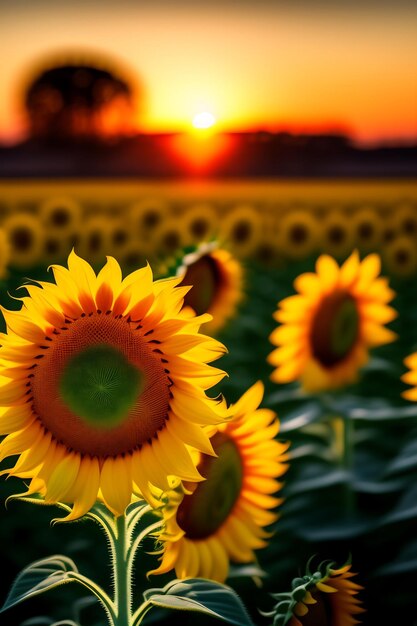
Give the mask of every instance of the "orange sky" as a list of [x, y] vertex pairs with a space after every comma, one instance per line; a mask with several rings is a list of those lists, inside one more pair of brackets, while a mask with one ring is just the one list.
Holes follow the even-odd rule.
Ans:
[[304, 3], [307, 8], [295, 10], [290, 3], [256, 3], [199, 5], [155, 2], [150, 6], [137, 1], [65, 3], [17, 0], [0, 9], [0, 139], [11, 140], [23, 133], [24, 123], [19, 104], [25, 80], [40, 61], [64, 50], [90, 50], [108, 55], [141, 79], [146, 91], [146, 99], [140, 121], [142, 131], [189, 130], [194, 113], [206, 109], [217, 117], [219, 130], [275, 129], [285, 127], [314, 129], [328, 126], [344, 128], [361, 142], [417, 138], [417, 10], [400, 6], [397, 11], [377, 8], [365, 12], [359, 8], [331, 9]]

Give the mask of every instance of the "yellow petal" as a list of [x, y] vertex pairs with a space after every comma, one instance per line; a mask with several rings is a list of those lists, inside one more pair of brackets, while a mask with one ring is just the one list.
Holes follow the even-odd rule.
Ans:
[[119, 456], [115, 458], [110, 457], [105, 460], [101, 469], [100, 486], [101, 492], [106, 505], [116, 516], [123, 515], [126, 508], [131, 501], [132, 493], [132, 481], [131, 458], [128, 454], [123, 457]]
[[63, 460], [59, 463], [53, 471], [48, 481], [47, 485], [46, 500], [50, 502], [55, 502], [60, 501], [73, 484], [77, 476], [80, 465], [80, 455], [77, 453], [70, 453], [65, 456]]

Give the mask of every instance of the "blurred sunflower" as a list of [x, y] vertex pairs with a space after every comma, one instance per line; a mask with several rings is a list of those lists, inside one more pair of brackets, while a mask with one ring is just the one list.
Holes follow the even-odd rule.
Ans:
[[355, 380], [359, 370], [367, 361], [369, 348], [389, 343], [397, 336], [383, 325], [396, 318], [396, 312], [388, 304], [395, 295], [388, 285], [387, 279], [380, 277], [380, 257], [373, 253], [360, 262], [358, 253], [354, 252], [341, 267], [329, 255], [320, 256], [316, 264], [316, 273], [306, 273], [299, 276], [293, 284], [298, 293], [281, 301], [274, 317], [281, 325], [271, 333], [270, 340], [277, 348], [268, 357], [268, 362], [276, 368], [270, 377], [274, 382], [285, 383], [300, 379], [304, 388], [309, 391], [319, 391], [342, 386]]
[[290, 211], [283, 216], [281, 220], [278, 242], [278, 246], [282, 252], [288, 257], [294, 259], [298, 259], [306, 257], [313, 252], [317, 245], [319, 233], [319, 225], [315, 217], [311, 212], [297, 209]]
[[186, 242], [182, 225], [181, 220], [170, 218], [171, 219], [164, 220], [158, 229], [155, 231], [153, 241], [154, 249], [153, 251], [154, 255], [163, 256], [171, 256], [176, 255], [181, 248], [183, 248]]
[[291, 593], [274, 594], [273, 596], [278, 602], [274, 610], [264, 615], [274, 618], [274, 626], [352, 626], [359, 623], [357, 616], [365, 611], [357, 595], [357, 593], [364, 588], [352, 580], [355, 575], [351, 570], [350, 564], [337, 568], [333, 562], [326, 566], [321, 565], [313, 575], [308, 568], [305, 576], [295, 578], [292, 583], [292, 589]]
[[261, 242], [257, 245], [252, 254], [253, 260], [263, 266], [268, 267], [279, 267], [282, 263], [284, 259], [275, 237], [265, 232]]
[[383, 257], [388, 272], [396, 276], [405, 277], [412, 276], [417, 271], [417, 249], [415, 239], [404, 235], [396, 238], [390, 243], [385, 246]]
[[141, 245], [136, 241], [132, 241], [126, 248], [120, 256], [120, 263], [123, 270], [128, 271], [133, 271], [146, 264], [148, 253], [148, 249], [143, 249]]
[[109, 254], [118, 258], [124, 255], [127, 249], [129, 249], [132, 242], [132, 232], [128, 223], [121, 217], [117, 217], [108, 219], [109, 239]]
[[214, 451], [201, 425], [217, 424], [227, 415], [222, 403], [207, 398], [205, 391], [222, 379], [225, 373], [206, 364], [225, 352], [221, 343], [198, 333], [198, 327], [207, 317], [188, 318], [180, 313], [187, 287], [178, 287], [179, 278], [153, 282], [151, 267], [142, 268], [122, 279], [120, 267], [111, 256], [97, 277], [88, 263], [72, 252], [68, 260], [68, 269], [57, 265], [52, 267], [56, 283], [42, 282], [25, 286], [29, 295], [22, 298], [23, 305], [20, 311], [3, 310], [8, 334], [2, 334], [0, 353], [0, 432], [7, 435], [0, 445], [0, 459], [19, 454], [16, 465], [3, 473], [31, 480], [28, 491], [20, 496], [39, 493], [47, 503], [65, 502], [74, 505], [66, 520], [84, 515], [99, 497], [115, 515], [121, 515], [132, 498], [132, 492], [142, 495], [152, 503], [152, 486], [164, 490], [172, 486], [168, 477], [175, 476], [186, 481], [199, 481], [201, 477], [192, 460], [187, 444], [209, 455]]
[[220, 236], [233, 251], [239, 256], [249, 256], [262, 238], [262, 232], [263, 224], [262, 217], [256, 209], [250, 205], [243, 205], [234, 208], [224, 216], [220, 225]]
[[95, 265], [100, 265], [110, 253], [111, 244], [110, 241], [110, 230], [108, 218], [104, 215], [93, 215], [87, 220], [78, 234], [76, 248], [80, 255]]
[[5, 219], [3, 225], [3, 229], [10, 247], [10, 265], [18, 267], [29, 267], [38, 262], [42, 254], [44, 242], [44, 231], [38, 219], [30, 214], [24, 213], [19, 213], [10, 216]]
[[43, 244], [43, 251], [41, 256], [43, 265], [48, 265], [64, 259], [68, 256], [71, 247], [71, 243], [69, 237], [63, 237], [62, 235], [46, 231], [45, 238]]
[[382, 233], [384, 226], [384, 222], [378, 212], [371, 208], [364, 208], [356, 211], [352, 217], [352, 227], [354, 235], [354, 245], [360, 249], [366, 251], [374, 251], [380, 247], [382, 239]]
[[10, 245], [8, 241], [7, 237], [3, 229], [0, 229], [0, 279], [4, 278], [7, 274], [7, 269], [10, 262]]
[[186, 239], [193, 243], [199, 242], [210, 239], [213, 236], [217, 235], [219, 220], [215, 210], [210, 204], [196, 204], [186, 211], [182, 220]]
[[321, 248], [327, 253], [338, 258], [344, 258], [349, 255], [354, 247], [354, 235], [351, 220], [346, 214], [340, 211], [331, 211], [329, 215], [324, 218], [321, 228]]
[[263, 529], [275, 521], [279, 515], [272, 511], [281, 501], [275, 495], [282, 486], [277, 479], [286, 471], [285, 456], [287, 445], [279, 443], [274, 439], [280, 427], [274, 412], [267, 409], [257, 409], [263, 397], [263, 385], [259, 381], [245, 393], [231, 409], [233, 420], [220, 426], [210, 440], [218, 457], [213, 458], [203, 454], [199, 455], [198, 470], [207, 479], [197, 486], [189, 485], [185, 493], [175, 492], [164, 508], [165, 528], [160, 538], [165, 542], [160, 568], [150, 573], [161, 574], [175, 568], [178, 578], [195, 577], [208, 578], [222, 582], [227, 578], [230, 560], [241, 563], [253, 562], [255, 558], [254, 550], [265, 547], [268, 533]]
[[394, 207], [392, 213], [392, 218], [390, 221], [393, 228], [402, 234], [412, 238], [417, 237], [417, 208], [411, 205], [407, 205], [398, 207]]
[[163, 200], [155, 198], [148, 198], [137, 202], [131, 207], [128, 218], [128, 222], [132, 228], [135, 235], [142, 236], [151, 234], [160, 226], [162, 222], [167, 216], [169, 212], [169, 205]]
[[77, 202], [70, 198], [63, 197], [51, 198], [42, 204], [39, 211], [39, 216], [42, 223], [45, 228], [54, 235], [59, 233], [64, 237], [68, 237], [79, 229], [82, 216], [82, 208]]
[[237, 307], [243, 297], [243, 270], [241, 265], [228, 251], [218, 248], [217, 242], [199, 245], [195, 251], [184, 256], [176, 271], [176, 275], [182, 278], [182, 285], [188, 285], [193, 286], [184, 298], [184, 305], [189, 307], [198, 315], [209, 313], [213, 318], [204, 328], [205, 332], [212, 333], [222, 329], [227, 321], [236, 314]]

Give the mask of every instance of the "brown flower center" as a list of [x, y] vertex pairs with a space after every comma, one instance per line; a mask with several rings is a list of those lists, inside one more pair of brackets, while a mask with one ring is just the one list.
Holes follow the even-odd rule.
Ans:
[[204, 255], [199, 259], [188, 267], [182, 282], [183, 285], [192, 285], [192, 289], [186, 295], [184, 299], [184, 304], [193, 308], [198, 316], [209, 311], [215, 299], [221, 280], [221, 275], [216, 261], [209, 255]]
[[129, 452], [156, 436], [163, 427], [168, 416], [171, 380], [163, 355], [155, 343], [145, 341], [139, 325], [122, 318], [116, 319], [111, 314], [97, 313], [67, 323], [46, 340], [30, 373], [31, 400], [34, 412], [47, 430], [59, 441], [80, 453], [101, 456], [115, 455]]
[[221, 526], [229, 516], [241, 492], [243, 477], [243, 469], [241, 456], [233, 440], [224, 433], [217, 433], [212, 439], [212, 444], [218, 458], [203, 455], [198, 467], [199, 471], [207, 479], [199, 484], [191, 495], [186, 495], [178, 508], [177, 517], [177, 522], [189, 539], [204, 539], [214, 534]]
[[314, 316], [312, 325], [310, 338], [313, 356], [325, 367], [331, 367], [338, 364], [348, 356], [356, 343], [359, 332], [359, 315], [355, 299], [348, 293], [341, 291], [337, 291], [323, 298]]

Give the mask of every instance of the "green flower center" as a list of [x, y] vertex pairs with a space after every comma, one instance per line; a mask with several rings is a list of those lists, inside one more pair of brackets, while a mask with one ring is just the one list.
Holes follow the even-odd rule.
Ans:
[[138, 369], [133, 366], [120, 351], [110, 345], [100, 344], [90, 347], [75, 355], [68, 361], [62, 373], [59, 388], [64, 401], [72, 412], [84, 419], [88, 423], [97, 427], [113, 427], [123, 421], [133, 406], [136, 400], [143, 382], [143, 378]]
[[127, 453], [151, 441], [165, 425], [169, 413], [171, 380], [169, 376], [168, 363], [158, 344], [145, 341], [140, 328], [128, 320], [97, 312], [73, 321], [67, 320], [66, 325], [58, 330], [45, 343], [28, 378], [32, 409], [46, 430], [50, 432], [56, 440], [72, 450], [93, 456], [104, 457]]
[[216, 262], [210, 255], [205, 255], [189, 266], [186, 271], [182, 284], [185, 285], [192, 285], [192, 288], [185, 297], [184, 304], [193, 308], [198, 316], [207, 312], [215, 299], [220, 281], [220, 273]]
[[339, 291], [324, 298], [314, 317], [310, 336], [313, 355], [324, 367], [331, 367], [340, 363], [351, 351], [357, 340], [359, 332], [359, 314], [355, 299], [347, 293]]
[[185, 496], [177, 512], [177, 522], [189, 539], [204, 539], [216, 533], [230, 514], [241, 492], [243, 477], [242, 461], [238, 450], [234, 442], [223, 433], [217, 433], [211, 441], [218, 458], [203, 455], [198, 468], [201, 474], [206, 477], [206, 481], [199, 483], [194, 492], [190, 495]]

